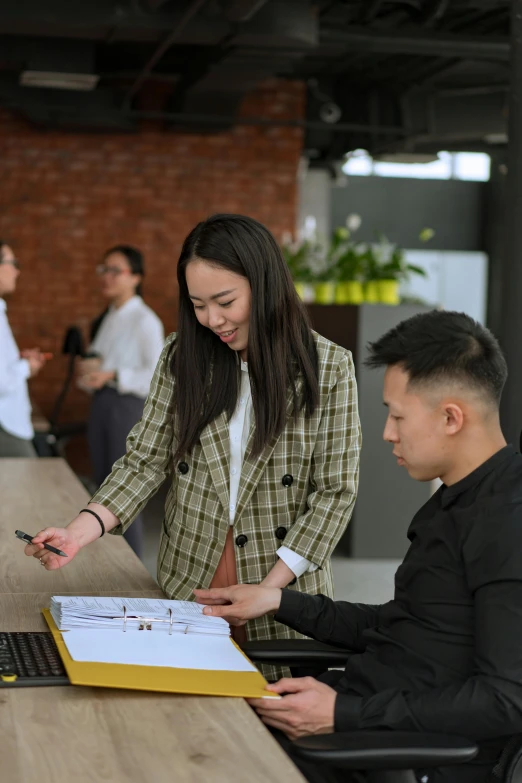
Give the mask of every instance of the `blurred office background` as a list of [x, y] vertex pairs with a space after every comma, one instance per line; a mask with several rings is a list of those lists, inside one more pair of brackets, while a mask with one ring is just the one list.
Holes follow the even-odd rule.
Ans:
[[[434, 487], [414, 483], [396, 465], [382, 439], [381, 375], [362, 368], [366, 343], [409, 314], [434, 306], [462, 310], [490, 326], [502, 340], [515, 373], [505, 408], [507, 435], [515, 433], [517, 372], [514, 337], [519, 326], [519, 229], [513, 213], [518, 196], [516, 175], [522, 152], [508, 143], [509, 127], [522, 129], [522, 117], [507, 108], [522, 79], [513, 52], [516, 36], [510, 18], [513, 4], [505, 0], [115, 0], [68, 3], [63, 0], [3, 0], [0, 13], [0, 235], [15, 248], [23, 269], [18, 290], [9, 305], [10, 320], [20, 348], [36, 344], [56, 357], [30, 387], [44, 436], [68, 371], [70, 357], [61, 353], [65, 331], [75, 325], [85, 336], [90, 321], [103, 307], [94, 273], [104, 249], [122, 241], [139, 247], [146, 257], [145, 300], [160, 315], [167, 334], [176, 328], [177, 306], [176, 263], [182, 239], [197, 221], [215, 212], [245, 212], [266, 224], [282, 244], [311, 235], [327, 238], [352, 215], [360, 218], [356, 241], [371, 244], [384, 235], [428, 275], [413, 275], [401, 284], [401, 304], [309, 304], [318, 331], [352, 349], [356, 360], [364, 438], [360, 493], [353, 520], [336, 553], [336, 578], [339, 594], [379, 601], [391, 586], [395, 562], [405, 553], [408, 520]], [[63, 451], [73, 470], [88, 484], [90, 468], [82, 426], [88, 401], [71, 383], [59, 409]], [[145, 563], [153, 573], [163, 506], [161, 493], [148, 506]], [[425, 227], [433, 234], [428, 244], [418, 238]]]

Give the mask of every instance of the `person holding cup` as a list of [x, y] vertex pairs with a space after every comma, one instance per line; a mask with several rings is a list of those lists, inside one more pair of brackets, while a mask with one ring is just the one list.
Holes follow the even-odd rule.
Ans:
[[[154, 370], [164, 345], [164, 331], [160, 319], [144, 302], [141, 296], [141, 285], [144, 272], [143, 256], [138, 249], [127, 245], [119, 245], [108, 250], [96, 271], [100, 278], [102, 295], [108, 300], [109, 306], [93, 323], [91, 330], [91, 342], [86, 355], [78, 364], [78, 387], [92, 395], [88, 426], [88, 440], [95, 481], [100, 486], [111, 472], [114, 462], [126, 453], [126, 439], [133, 426], [140, 420]], [[126, 534], [126, 539], [139, 557], [142, 550], [142, 520], [140, 515]]]

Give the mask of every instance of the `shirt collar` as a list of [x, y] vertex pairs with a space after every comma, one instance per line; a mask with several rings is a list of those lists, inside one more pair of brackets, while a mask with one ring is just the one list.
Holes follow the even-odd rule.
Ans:
[[136, 295], [132, 297], [120, 307], [116, 309], [113, 305], [109, 306], [109, 312], [118, 314], [130, 311], [137, 305], [142, 302], [141, 296]]
[[515, 449], [510, 443], [497, 452], [473, 471], [462, 479], [449, 487], [444, 485], [440, 488], [441, 494], [441, 504], [443, 508], [447, 507], [460, 495], [480, 482], [490, 473], [497, 468], [509, 457], [515, 453]]
[[6, 312], [7, 306], [5, 300], [2, 298], [0, 298], [0, 311]]
[[236, 351], [236, 358], [237, 362], [240, 366], [240, 371], [248, 373], [248, 363], [242, 360], [239, 352]]

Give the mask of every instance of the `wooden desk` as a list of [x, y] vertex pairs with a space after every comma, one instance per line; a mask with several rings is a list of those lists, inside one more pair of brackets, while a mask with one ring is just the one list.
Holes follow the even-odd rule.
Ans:
[[[80, 687], [5, 689], [0, 691], [0, 735], [2, 739], [2, 779], [11, 783], [96, 783], [227, 783], [231, 781], [303, 783], [303, 778], [244, 701], [239, 699], [177, 696]], [[40, 460], [0, 459], [0, 614], [3, 630], [43, 630], [45, 626], [40, 610], [54, 593], [84, 593], [146, 596], [162, 595], [156, 584], [122, 537], [108, 536], [83, 550], [71, 565], [57, 572], [46, 572], [32, 559], [24, 557], [23, 544], [14, 537], [15, 527], [33, 533], [43, 526], [67, 523], [87, 501], [87, 494], [65, 463], [57, 459]]]

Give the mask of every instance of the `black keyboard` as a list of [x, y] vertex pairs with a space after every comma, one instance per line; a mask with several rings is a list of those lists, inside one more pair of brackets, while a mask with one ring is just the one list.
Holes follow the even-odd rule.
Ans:
[[62, 685], [70, 684], [51, 632], [0, 632], [0, 688], [7, 687], [16, 687]]

